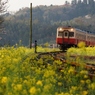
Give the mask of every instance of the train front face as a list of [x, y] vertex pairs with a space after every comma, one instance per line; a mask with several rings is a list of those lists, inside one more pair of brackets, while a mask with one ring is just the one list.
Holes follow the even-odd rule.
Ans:
[[70, 47], [74, 45], [75, 43], [75, 33], [74, 28], [70, 27], [58, 27], [57, 30], [57, 35], [56, 42], [60, 47], [60, 49], [62, 49]]

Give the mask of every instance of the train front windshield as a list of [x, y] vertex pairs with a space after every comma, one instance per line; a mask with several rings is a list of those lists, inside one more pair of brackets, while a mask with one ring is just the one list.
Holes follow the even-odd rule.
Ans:
[[69, 30], [65, 30], [63, 31], [59, 31], [58, 34], [59, 37], [74, 37], [74, 32], [68, 31]]
[[58, 31], [58, 36], [62, 36], [63, 34], [63, 32], [62, 31]]

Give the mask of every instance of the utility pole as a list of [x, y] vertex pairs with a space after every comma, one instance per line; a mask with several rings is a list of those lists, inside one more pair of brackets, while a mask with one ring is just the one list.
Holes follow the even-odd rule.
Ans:
[[32, 3], [30, 3], [30, 43], [29, 41], [30, 45], [30, 48], [32, 48]]

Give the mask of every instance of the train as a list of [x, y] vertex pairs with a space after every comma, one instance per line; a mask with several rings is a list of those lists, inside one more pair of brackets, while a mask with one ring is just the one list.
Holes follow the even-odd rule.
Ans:
[[61, 50], [62, 50], [75, 46], [76, 48], [79, 42], [84, 42], [86, 46], [95, 46], [95, 34], [94, 33], [90, 33], [90, 32], [79, 29], [74, 27], [69, 26], [67, 27], [59, 27], [57, 28], [56, 43], [59, 47]]

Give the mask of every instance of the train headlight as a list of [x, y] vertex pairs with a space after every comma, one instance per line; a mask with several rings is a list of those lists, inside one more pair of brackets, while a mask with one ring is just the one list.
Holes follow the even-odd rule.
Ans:
[[64, 29], [61, 28], [58, 30], [62, 31]]
[[71, 28], [70, 31], [73, 31], [75, 29]]

